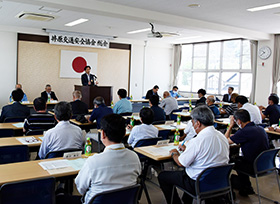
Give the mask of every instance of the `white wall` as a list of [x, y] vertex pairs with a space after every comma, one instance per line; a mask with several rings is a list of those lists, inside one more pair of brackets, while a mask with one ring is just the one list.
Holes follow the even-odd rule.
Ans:
[[[271, 48], [272, 52], [271, 56], [266, 60], [261, 60], [258, 56], [257, 63], [257, 67], [256, 84], [255, 101], [258, 105], [262, 105], [266, 107], [268, 102], [267, 99], [271, 92], [272, 86], [272, 69], [273, 65], [274, 47], [274, 35], [271, 35], [271, 39], [266, 41], [258, 41], [258, 49], [263, 46], [268, 46]], [[262, 66], [262, 63], [264, 63], [264, 66]]]
[[139, 99], [146, 94], [147, 90], [151, 89], [154, 85], [158, 85], [160, 87], [159, 91], [159, 95], [163, 96], [162, 95], [164, 91], [169, 90], [172, 85], [170, 83], [171, 76], [173, 65], [172, 67], [173, 46], [166, 44], [165, 45], [146, 42], [148, 43], [144, 44], [132, 44], [131, 64], [130, 85], [130, 91], [134, 99]]
[[17, 33], [15, 32], [6, 32], [0, 31], [0, 82], [1, 86], [0, 87], [0, 91], [1, 95], [0, 100], [0, 106], [2, 109], [2, 106], [6, 105], [8, 101], [8, 97], [9, 97], [12, 90], [14, 89], [16, 81], [16, 77], [17, 55]]

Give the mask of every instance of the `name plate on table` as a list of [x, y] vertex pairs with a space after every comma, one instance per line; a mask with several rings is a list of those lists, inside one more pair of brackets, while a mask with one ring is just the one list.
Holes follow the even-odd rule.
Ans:
[[166, 140], [161, 140], [157, 142], [156, 146], [161, 146], [168, 145], [170, 140], [168, 139]]
[[175, 121], [173, 120], [168, 120], [170, 121], [166, 121], [165, 124], [166, 125], [173, 125]]
[[81, 157], [82, 153], [82, 151], [76, 151], [74, 152], [67, 152], [63, 154], [63, 157], [64, 159], [73, 158]]

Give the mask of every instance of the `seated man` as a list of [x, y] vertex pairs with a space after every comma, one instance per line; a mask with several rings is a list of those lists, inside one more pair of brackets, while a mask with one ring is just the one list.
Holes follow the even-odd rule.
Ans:
[[206, 97], [205, 99], [206, 91], [203, 89], [199, 89], [197, 93], [199, 98], [200, 99], [196, 101], [197, 106], [199, 104], [206, 104]]
[[[22, 91], [22, 85], [20, 84], [16, 84], [15, 87], [15, 91], [17, 89], [21, 89]], [[23, 99], [20, 101], [28, 101], [26, 94], [24, 93]], [[12, 94], [11, 93], [9, 100], [11, 102], [13, 102]]]
[[208, 106], [212, 111], [214, 115], [215, 119], [216, 118], [220, 116], [220, 112], [218, 108], [217, 109], [217, 105], [216, 107], [214, 103], [215, 101], [215, 97], [213, 95], [209, 95], [211, 96], [208, 96], [206, 102]]
[[172, 97], [176, 98], [176, 99], [180, 97], [181, 97], [178, 92], [178, 87], [177, 86], [173, 86], [172, 90], [170, 91], [169, 92], [171, 96]]
[[[228, 164], [229, 158], [229, 145], [227, 140], [223, 134], [218, 131], [213, 127], [214, 121], [213, 113], [208, 107], [204, 106], [199, 106], [194, 109], [191, 113], [192, 121], [193, 126], [197, 134], [197, 136], [184, 145], [178, 147], [185, 152], [180, 155], [177, 149], [170, 150], [170, 154], [174, 161], [180, 166], [185, 167], [185, 169], [180, 171], [164, 171], [159, 174], [158, 178], [160, 186], [165, 196], [167, 203], [171, 203], [171, 197], [173, 185], [177, 185], [187, 190], [192, 193], [196, 192], [195, 191], [195, 181], [199, 174], [206, 168], [211, 167]], [[184, 193], [183, 198], [184, 203], [192, 203], [192, 197]], [[174, 203], [178, 204], [182, 202], [181, 201], [176, 190], [175, 189], [174, 196]]]
[[26, 117], [30, 115], [30, 111], [28, 107], [24, 105], [23, 106], [20, 102], [22, 99], [24, 95], [23, 91], [21, 89], [17, 89], [12, 92], [13, 101], [15, 102], [13, 104], [4, 106], [2, 109], [0, 120], [0, 122], [4, 122], [5, 118], [12, 117]]
[[[270, 126], [274, 124], [279, 124], [280, 112], [280, 108], [278, 106], [279, 101], [279, 97], [278, 96], [274, 94], [275, 95], [270, 95], [268, 99], [268, 104], [269, 104], [266, 109], [262, 106], [259, 107], [261, 112], [262, 119], [265, 119], [267, 117], [269, 118], [269, 122]], [[262, 110], [265, 109], [264, 113], [262, 113]]]
[[34, 130], [47, 130], [54, 127], [56, 124], [56, 122], [54, 116], [48, 113], [47, 112], [47, 108], [46, 101], [41, 97], [37, 97], [39, 98], [34, 99], [33, 103], [35, 112], [37, 113], [32, 114], [26, 119], [25, 119], [23, 132], [27, 133], [28, 132]]
[[45, 158], [48, 152], [57, 151], [68, 149], [83, 149], [84, 138], [82, 132], [82, 131], [79, 127], [74, 125], [69, 122], [72, 116], [72, 112], [70, 103], [66, 102], [59, 102], [59, 103], [55, 105], [54, 109], [55, 117], [58, 123], [54, 128], [48, 130], [45, 134], [38, 154], [41, 159]]
[[159, 106], [159, 107], [163, 108], [166, 115], [170, 115], [172, 112], [173, 111], [178, 109], [179, 107], [178, 108], [178, 103], [176, 99], [171, 97], [169, 92], [167, 91], [165, 91], [163, 95], [164, 99], [162, 100], [160, 105]]
[[161, 121], [166, 120], [166, 118], [164, 110], [158, 106], [159, 102], [159, 98], [157, 96], [153, 95], [149, 100], [149, 103], [150, 107], [153, 111], [154, 115], [154, 120], [152, 121]]
[[224, 94], [222, 101], [225, 102], [231, 102], [232, 92], [233, 94], [234, 88], [235, 87], [228, 87], [228, 94]]
[[132, 113], [132, 105], [130, 101], [126, 99], [127, 95], [127, 91], [124, 89], [119, 89], [117, 93], [119, 97], [120, 100], [115, 104], [113, 108], [113, 112], [117, 114], [126, 113]]
[[224, 108], [219, 108], [220, 113], [223, 114], [233, 115], [236, 110], [237, 112], [238, 108], [236, 101], [236, 97], [239, 95], [237, 93], [233, 93], [231, 96], [231, 102], [232, 102], [228, 107]]
[[188, 141], [195, 137], [197, 135], [193, 127], [191, 120], [190, 119], [187, 123], [187, 125], [185, 129], [184, 130], [184, 134], [181, 138], [180, 136], [180, 141], [183, 140], [187, 142]]
[[[137, 184], [137, 180], [141, 172], [141, 165], [138, 157], [136, 153], [124, 147], [124, 146], [121, 142], [125, 134], [125, 120], [119, 115], [115, 114], [111, 114], [104, 117], [101, 121], [101, 141], [106, 147], [103, 152], [89, 157], [86, 161], [75, 180], [75, 182], [78, 192], [83, 195], [84, 201], [83, 203], [89, 204], [90, 201], [96, 194], [108, 191], [131, 186]], [[78, 197], [78, 199], [72, 198], [78, 196], [57, 196], [57, 204], [74, 203], [82, 203]], [[114, 204], [114, 201], [110, 202]]]
[[71, 102], [70, 103], [72, 107], [73, 116], [74, 115], [84, 115], [88, 114], [88, 105], [85, 103], [81, 101], [82, 95], [80, 91], [76, 90], [72, 93], [73, 97], [73, 101]]
[[262, 123], [262, 119], [260, 111], [258, 107], [254, 105], [249, 103], [247, 98], [245, 96], [241, 95], [240, 94], [237, 98], [236, 96], [236, 102], [238, 106], [239, 109], [244, 109], [248, 111], [250, 115], [251, 121], [252, 122], [253, 122], [257, 125]]
[[[230, 124], [228, 129], [225, 135], [228, 140], [229, 144], [234, 144], [232, 143], [240, 144], [243, 156], [235, 159], [232, 161], [235, 163], [235, 167], [234, 167], [238, 174], [240, 185], [239, 193], [243, 196], [247, 196], [249, 194], [254, 194], [253, 188], [252, 188], [250, 180], [248, 176], [239, 172], [238, 170], [244, 171], [249, 173], [253, 173], [253, 163], [256, 158], [259, 154], [265, 150], [269, 149], [268, 138], [266, 133], [262, 126], [255, 126], [254, 122], [250, 122], [250, 115], [248, 111], [243, 109], [239, 109], [241, 110], [236, 111], [233, 117], [231, 117]], [[241, 128], [231, 137], [230, 134], [235, 123]]]
[[158, 97], [159, 97], [158, 93], [157, 93], [159, 89], [159, 88], [156, 84], [153, 88], [153, 89], [147, 91], [145, 99], [150, 99], [151, 96], [156, 95]]
[[43, 98], [48, 102], [51, 100], [58, 100], [58, 99], [55, 94], [52, 90], [51, 85], [47, 84], [45, 88], [45, 91], [41, 92], [41, 97]]
[[154, 116], [153, 115], [153, 111], [149, 108], [142, 108], [140, 111], [140, 119], [142, 123], [143, 124], [133, 127], [129, 125], [129, 129], [132, 129], [128, 139], [127, 142], [129, 144], [134, 148], [135, 145], [138, 141], [142, 139], [153, 138], [158, 137], [158, 129], [154, 126], [152, 124]]
[[101, 119], [105, 116], [113, 113], [112, 109], [106, 106], [103, 97], [99, 96], [95, 98], [93, 102], [94, 106], [94, 108], [91, 115], [88, 119], [88, 120], [91, 124], [95, 119], [97, 123], [97, 129], [100, 129], [100, 123]]

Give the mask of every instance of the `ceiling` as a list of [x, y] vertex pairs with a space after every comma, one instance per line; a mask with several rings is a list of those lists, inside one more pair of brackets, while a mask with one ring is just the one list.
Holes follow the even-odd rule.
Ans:
[[[94, 34], [102, 35], [117, 36], [119, 40], [124, 39], [146, 41], [153, 41], [163, 43], [182, 43], [208, 41], [215, 40], [235, 38], [244, 38], [260, 40], [268, 40], [271, 34], [280, 33], [280, 16], [274, 13], [280, 13], [280, 8], [273, 9], [256, 12], [248, 12], [246, 9], [259, 6], [276, 3], [280, 2], [275, 0], [210, 0], [212, 1], [201, 0], [101, 0], [14, 0], [0, 1], [0, 30], [13, 30], [19, 32], [44, 33], [43, 28]], [[149, 22], [154, 23], [156, 31], [177, 32], [180, 36], [157, 39], [146, 38], [149, 31], [136, 34], [127, 34], [127, 32], [140, 29], [149, 28]], [[41, 22], [15, 18], [16, 15], [22, 11], [49, 14], [53, 15], [57, 18], [48, 22]], [[66, 27], [63, 25], [79, 18], [86, 18], [90, 21], [71, 27]], [[58, 13], [39, 10], [42, 6], [61, 9]], [[188, 4], [200, 4], [200, 8], [189, 8]]]

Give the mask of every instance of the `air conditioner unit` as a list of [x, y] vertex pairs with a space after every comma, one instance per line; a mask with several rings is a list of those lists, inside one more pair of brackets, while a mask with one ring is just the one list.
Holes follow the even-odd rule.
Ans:
[[29, 12], [21, 12], [15, 16], [17, 17], [15, 18], [24, 19], [30, 20], [41, 21], [50, 21], [54, 19], [55, 19], [55, 17], [50, 15], [44, 14], [35, 13]]

